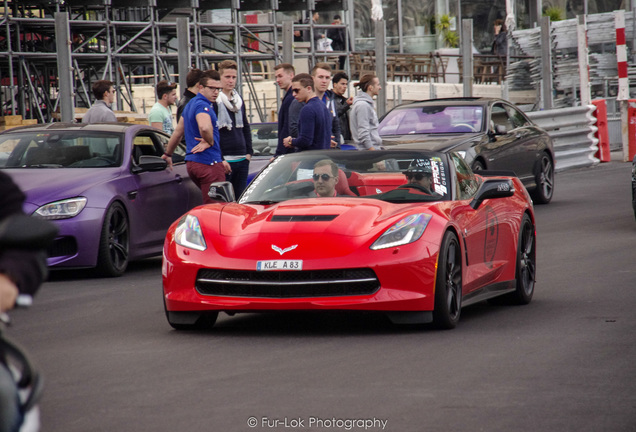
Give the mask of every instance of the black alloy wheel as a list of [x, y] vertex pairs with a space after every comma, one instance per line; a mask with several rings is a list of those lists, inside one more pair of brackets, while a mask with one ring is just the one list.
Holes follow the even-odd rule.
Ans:
[[97, 271], [102, 275], [112, 277], [121, 276], [126, 270], [129, 260], [129, 225], [126, 212], [121, 203], [115, 202], [108, 209], [105, 216], [101, 234], [98, 257], [98, 262]]
[[435, 305], [433, 313], [433, 322], [434, 326], [440, 329], [451, 329], [455, 328], [459, 320], [461, 311], [462, 291], [462, 258], [460, 244], [455, 234], [449, 231], [444, 236], [439, 253], [435, 292]]
[[548, 204], [551, 200], [553, 196], [555, 179], [554, 176], [554, 165], [550, 157], [544, 152], [535, 167], [535, 178], [536, 186], [531, 195], [535, 203], [540, 204]]

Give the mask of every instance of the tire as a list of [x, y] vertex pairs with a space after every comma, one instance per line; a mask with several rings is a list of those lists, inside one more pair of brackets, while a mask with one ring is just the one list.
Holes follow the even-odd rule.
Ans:
[[462, 289], [462, 258], [460, 245], [456, 235], [449, 231], [444, 236], [439, 252], [437, 273], [435, 287], [435, 305], [433, 313], [433, 325], [440, 329], [451, 329], [455, 328], [459, 320], [461, 311]]
[[111, 277], [117, 277], [122, 275], [125, 271], [128, 265], [129, 259], [129, 225], [127, 216], [124, 208], [121, 203], [115, 202], [107, 210], [102, 228], [99, 246], [97, 272], [101, 275]]
[[540, 159], [535, 166], [535, 180], [536, 186], [531, 195], [535, 203], [540, 204], [548, 204], [551, 200], [553, 196], [555, 179], [554, 176], [554, 164], [550, 157], [545, 153], [543, 153]]
[[167, 309], [165, 295], [163, 295], [163, 300], [164, 310], [168, 323], [173, 329], [181, 331], [202, 330], [210, 330], [214, 325], [218, 317], [218, 312], [206, 312], [202, 313], [198, 312], [169, 312]]
[[528, 304], [532, 299], [534, 292], [536, 277], [536, 242], [535, 229], [528, 215], [524, 214], [521, 225], [519, 236], [518, 249], [516, 259], [516, 270], [515, 274], [516, 282], [516, 290], [508, 295], [512, 303], [522, 305]]
[[472, 170], [475, 171], [482, 171], [486, 170], [484, 163], [480, 160], [475, 160], [472, 165]]

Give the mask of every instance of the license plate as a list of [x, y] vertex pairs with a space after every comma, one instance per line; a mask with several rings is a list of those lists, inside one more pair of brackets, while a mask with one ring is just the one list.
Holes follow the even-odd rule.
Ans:
[[267, 260], [265, 261], [257, 261], [257, 271], [287, 270], [302, 270], [303, 260]]

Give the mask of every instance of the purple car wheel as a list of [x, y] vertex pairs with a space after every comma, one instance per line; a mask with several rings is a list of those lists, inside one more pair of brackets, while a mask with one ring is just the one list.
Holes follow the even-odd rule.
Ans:
[[127, 215], [122, 205], [116, 202], [111, 205], [107, 210], [102, 229], [99, 248], [97, 271], [102, 275], [112, 277], [121, 276], [125, 271], [127, 267], [129, 259], [129, 227]]

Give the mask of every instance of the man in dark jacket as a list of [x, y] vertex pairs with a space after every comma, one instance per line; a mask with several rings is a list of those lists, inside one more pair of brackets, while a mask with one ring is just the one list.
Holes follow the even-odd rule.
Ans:
[[[327, 37], [332, 40], [331, 45], [333, 51], [346, 51], [347, 48], [346, 43], [346, 32], [345, 28], [332, 28], [327, 31]], [[344, 71], [346, 56], [339, 56], [339, 69]], [[340, 15], [335, 15], [333, 19], [332, 25], [336, 25], [340, 26], [342, 23]]]
[[352, 140], [349, 121], [349, 110], [353, 102], [353, 96], [347, 98], [345, 94], [348, 88], [349, 76], [344, 72], [339, 72], [334, 75], [332, 82], [333, 89], [332, 90], [336, 107], [336, 112], [340, 125], [342, 137], [345, 143]]
[[298, 137], [294, 138], [290, 135], [283, 140], [284, 147], [292, 148], [297, 151], [327, 149], [331, 147], [331, 129], [332, 115], [323, 102], [316, 96], [313, 79], [310, 74], [302, 73], [295, 76], [292, 81], [292, 91], [297, 101], [305, 103], [300, 113], [298, 124]]
[[187, 88], [183, 94], [177, 105], [176, 121], [178, 123], [181, 116], [185, 107], [190, 100], [195, 97], [198, 92], [198, 84], [202, 77], [204, 72], [196, 68], [192, 68], [188, 73], [186, 77], [186, 82]]
[[222, 89], [213, 105], [214, 110], [217, 115], [221, 149], [223, 157], [231, 166], [231, 172], [226, 176], [226, 180], [232, 183], [236, 197], [240, 196], [246, 187], [250, 160], [253, 154], [251, 129], [248, 120], [244, 103], [239, 94], [235, 89], [238, 77], [238, 64], [232, 60], [223, 60], [218, 67]]
[[284, 94], [278, 113], [278, 143], [275, 155], [277, 156], [288, 153], [288, 150], [283, 144], [283, 139], [286, 137], [291, 135], [289, 121], [289, 109], [294, 99], [291, 88], [292, 80], [295, 74], [295, 70], [294, 66], [288, 63], [282, 63], [274, 67], [275, 73], [275, 77], [276, 83]]

